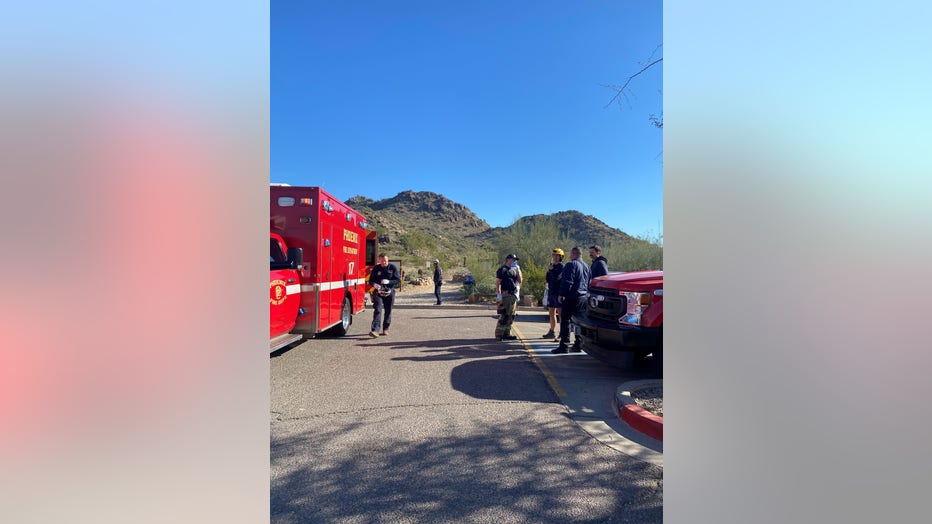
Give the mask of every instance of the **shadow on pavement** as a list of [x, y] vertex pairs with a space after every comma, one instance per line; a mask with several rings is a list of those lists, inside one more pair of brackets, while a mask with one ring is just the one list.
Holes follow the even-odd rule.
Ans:
[[502, 356], [510, 351], [520, 351], [520, 346], [497, 341], [490, 337], [484, 340], [473, 338], [405, 341], [401, 342], [388, 340], [388, 337], [379, 337], [378, 339], [372, 338], [370, 344], [361, 343], [359, 347], [376, 347], [396, 349], [417, 349], [426, 356], [395, 357], [391, 360], [400, 360], [423, 361], [494, 357]]
[[549, 386], [546, 379], [537, 366], [526, 356], [501, 359], [472, 361], [455, 367], [451, 372], [450, 380], [452, 388], [474, 398], [490, 400], [553, 403], [559, 403], [560, 399]]
[[[662, 470], [591, 444], [590, 440], [575, 427], [553, 419], [530, 424], [523, 419], [493, 426], [458, 425], [462, 433], [413, 442], [383, 434], [384, 425], [394, 423], [386, 412], [383, 420], [345, 420], [345, 415], [320, 426], [288, 436], [273, 436], [271, 443], [271, 460], [274, 472], [271, 481], [270, 514], [272, 523], [343, 522], [630, 522], [650, 523], [662, 521]], [[338, 451], [352, 448], [352, 454]]]
[[465, 318], [474, 319], [477, 315], [473, 314], [471, 315], [432, 316], [416, 317], [412, 317], [413, 320], [427, 320], [450, 319], [461, 319]]

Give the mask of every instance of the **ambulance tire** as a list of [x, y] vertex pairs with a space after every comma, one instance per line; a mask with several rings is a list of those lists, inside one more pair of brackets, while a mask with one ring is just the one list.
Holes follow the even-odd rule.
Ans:
[[352, 306], [349, 297], [345, 297], [342, 304], [341, 311], [341, 323], [334, 326], [333, 333], [337, 336], [345, 336], [352, 322]]

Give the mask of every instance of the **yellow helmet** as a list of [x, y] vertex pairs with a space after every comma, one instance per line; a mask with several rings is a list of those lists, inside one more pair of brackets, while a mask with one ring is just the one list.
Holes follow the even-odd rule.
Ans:
[[552, 252], [552, 254], [556, 254], [562, 256], [564, 256], [564, 251], [560, 248], [554, 248]]

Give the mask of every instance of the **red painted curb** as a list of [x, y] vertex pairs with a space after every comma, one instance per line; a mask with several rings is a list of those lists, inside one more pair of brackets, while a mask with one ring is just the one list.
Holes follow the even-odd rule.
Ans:
[[619, 409], [620, 418], [635, 429], [659, 441], [663, 441], [663, 419], [634, 404], [625, 404]]

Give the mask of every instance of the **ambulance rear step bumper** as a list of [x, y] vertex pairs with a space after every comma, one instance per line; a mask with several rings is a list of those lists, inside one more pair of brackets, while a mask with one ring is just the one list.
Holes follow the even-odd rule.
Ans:
[[293, 333], [286, 333], [270, 340], [270, 353], [282, 348], [290, 344], [303, 339], [305, 335]]

